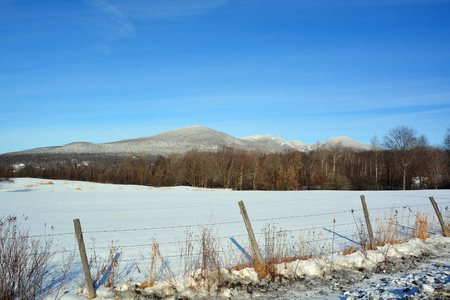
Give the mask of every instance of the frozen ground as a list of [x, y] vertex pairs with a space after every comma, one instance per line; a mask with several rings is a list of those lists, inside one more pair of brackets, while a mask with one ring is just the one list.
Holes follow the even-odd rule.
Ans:
[[[267, 299], [278, 299], [282, 300], [295, 299], [450, 299], [450, 245], [447, 241], [442, 244], [438, 243], [418, 254], [418, 245], [403, 245], [405, 252], [400, 256], [392, 256], [385, 262], [379, 263], [373, 268], [357, 268], [345, 271], [339, 270], [332, 271], [326, 276], [307, 279], [295, 283], [267, 295]], [[434, 243], [427, 239], [426, 243]]]
[[[362, 217], [360, 195], [364, 193], [372, 220], [396, 214], [401, 225], [408, 226], [414, 210], [431, 213], [432, 209], [428, 197], [434, 195], [448, 221], [448, 205], [450, 201], [450, 190], [357, 192], [302, 191], [292, 192], [242, 192], [226, 190], [197, 189], [188, 187], [156, 188], [137, 186], [109, 185], [79, 182], [31, 179], [16, 179], [15, 183], [0, 185], [0, 196], [1, 218], [10, 215], [27, 216], [26, 225], [30, 227], [30, 234], [36, 236], [52, 236], [62, 255], [77, 250], [73, 232], [73, 219], [80, 219], [86, 244], [88, 255], [108, 256], [112, 243], [120, 249], [122, 266], [137, 263], [145, 264], [152, 238], [161, 243], [161, 251], [171, 263], [171, 269], [177, 272], [176, 258], [189, 233], [195, 238], [202, 227], [209, 226], [219, 238], [224, 253], [240, 253], [229, 241], [230, 236], [244, 247], [249, 243], [239, 210], [238, 201], [244, 201], [259, 243], [263, 241], [262, 229], [269, 223], [288, 232], [294, 242], [301, 235], [313, 234], [320, 236], [321, 244], [316, 243], [315, 247], [326, 245], [333, 253], [320, 260], [294, 263], [281, 268], [285, 278], [282, 283], [273, 283], [257, 280], [251, 270], [244, 270], [238, 274], [228, 274], [230, 285], [216, 297], [276, 299], [329, 299], [362, 298], [403, 299], [407, 297], [448, 298], [450, 272], [448, 260], [450, 248], [448, 238], [432, 238], [425, 242], [413, 241], [405, 245], [364, 253], [358, 252], [343, 258], [334, 253], [354, 243], [357, 239], [359, 221]], [[80, 268], [74, 268], [73, 282], [68, 284], [59, 296], [63, 299], [86, 299], [86, 294], [79, 294], [82, 283], [82, 273]], [[99, 299], [109, 299], [133, 297], [133, 291], [113, 291], [101, 286], [97, 291]], [[209, 298], [204, 291], [193, 292], [181, 289], [175, 298], [181, 295], [197, 298]], [[133, 270], [126, 273], [126, 282], [142, 281], [144, 275]], [[151, 296], [160, 295], [155, 289], [148, 288], [143, 292]], [[348, 239], [334, 235], [323, 228], [334, 231]]]

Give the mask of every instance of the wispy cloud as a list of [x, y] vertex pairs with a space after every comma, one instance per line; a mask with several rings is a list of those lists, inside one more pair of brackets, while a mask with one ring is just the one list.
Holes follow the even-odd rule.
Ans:
[[116, 35], [121, 36], [126, 36], [131, 34], [135, 31], [132, 23], [130, 19], [120, 10], [113, 4], [105, 0], [85, 0], [97, 10], [96, 25], [100, 28]]
[[209, 13], [230, 1], [228, 0], [85, 0], [88, 4], [95, 8], [97, 14], [96, 19], [96, 24], [99, 28], [117, 36], [129, 36], [135, 32], [134, 22], [137, 20], [174, 19], [184, 17], [200, 15]]
[[206, 14], [227, 3], [230, 0], [110, 0], [113, 5], [121, 10], [130, 18], [145, 19], [161, 19], [182, 17]]

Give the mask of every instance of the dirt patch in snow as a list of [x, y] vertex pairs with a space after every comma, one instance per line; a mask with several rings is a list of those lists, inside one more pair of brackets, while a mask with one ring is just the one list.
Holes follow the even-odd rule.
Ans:
[[372, 270], [361, 268], [353, 271], [333, 271], [328, 275], [322, 277], [308, 278], [294, 283], [285, 291], [280, 290], [267, 295], [261, 299], [277, 299], [281, 300], [296, 299], [450, 299], [450, 249], [442, 249], [444, 254], [437, 257], [427, 253], [417, 256], [403, 257], [399, 259], [393, 259], [379, 264]]
[[225, 287], [221, 288], [220, 292], [213, 296], [197, 291], [178, 293], [168, 297], [163, 292], [146, 294], [136, 288], [125, 292], [115, 292], [115, 296], [125, 299], [129, 297], [140, 299], [261, 299], [277, 299], [281, 300], [300, 299], [450, 299], [450, 244], [446, 243], [437, 246], [432, 253], [426, 251], [419, 255], [388, 259], [372, 268], [360, 268], [336, 270], [325, 270], [321, 276], [306, 276], [292, 280], [281, 277], [274, 281], [262, 280], [257, 284], [253, 283], [245, 284], [241, 282], [224, 283]]

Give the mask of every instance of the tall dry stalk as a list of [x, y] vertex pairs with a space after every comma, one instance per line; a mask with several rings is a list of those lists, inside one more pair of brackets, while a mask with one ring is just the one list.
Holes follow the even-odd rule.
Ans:
[[293, 257], [294, 250], [293, 252], [294, 247], [292, 243], [289, 243], [289, 239], [288, 232], [282, 229], [277, 227], [274, 223], [269, 223], [263, 227], [262, 231], [264, 235], [264, 249], [263, 251], [265, 260], [265, 264], [262, 266], [256, 266], [256, 269], [260, 277], [264, 277], [269, 274], [270, 279], [274, 279], [276, 276], [276, 265], [282, 262], [286, 262], [288, 259]]
[[376, 233], [375, 240], [377, 246], [383, 246], [388, 244], [391, 245], [400, 243], [406, 240], [406, 238], [402, 238], [400, 232], [400, 225], [397, 219], [397, 213], [395, 213], [390, 215], [389, 217], [385, 216], [384, 219], [377, 219], [375, 223], [376, 223], [377, 229]]
[[223, 265], [220, 253], [219, 243], [217, 237], [217, 233], [213, 233], [214, 226], [210, 225], [201, 227], [201, 231], [197, 241], [198, 247], [198, 252], [197, 259], [194, 264], [195, 268], [194, 274], [194, 278], [197, 282], [202, 281], [208, 291], [214, 286], [218, 289], [221, 285], [221, 274], [220, 270], [222, 265]]
[[162, 281], [164, 280], [168, 282], [170, 286], [174, 286], [174, 282], [176, 281], [175, 276], [170, 269], [168, 264], [168, 260], [161, 254], [160, 249], [160, 245], [157, 241], [153, 239], [152, 242], [150, 254], [150, 263], [147, 267], [147, 275], [145, 280], [140, 286], [140, 288], [153, 287], [158, 281]]
[[429, 216], [424, 213], [417, 212], [414, 227], [414, 237], [424, 240], [430, 237], [430, 234], [428, 233], [429, 227], [428, 217]]
[[112, 240], [110, 247], [110, 251], [109, 256], [107, 262], [108, 266], [106, 267], [109, 268], [109, 272], [105, 285], [107, 287], [115, 287], [118, 275], [119, 275], [119, 264], [117, 260], [116, 261], [116, 256], [120, 251], [118, 247], [119, 246], [115, 246], [113, 241]]

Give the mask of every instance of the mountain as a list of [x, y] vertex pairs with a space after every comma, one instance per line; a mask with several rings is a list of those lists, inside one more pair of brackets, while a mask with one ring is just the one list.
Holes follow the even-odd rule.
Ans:
[[338, 137], [333, 137], [324, 142], [319, 142], [311, 144], [307, 144], [301, 141], [293, 140], [295, 141], [287, 141], [283, 139], [270, 136], [255, 135], [241, 139], [246, 141], [253, 147], [264, 151], [271, 152], [279, 152], [285, 150], [297, 150], [302, 152], [306, 152], [318, 150], [327, 150], [338, 147], [345, 148], [349, 148], [357, 151], [364, 150], [371, 150], [372, 147], [363, 143], [344, 136]]
[[131, 153], [165, 155], [184, 153], [190, 150], [195, 149], [202, 151], [206, 151], [213, 152], [218, 150], [222, 145], [239, 148], [246, 148], [245, 143], [239, 139], [222, 132], [218, 131], [202, 126], [193, 126], [169, 131], [149, 137], [125, 140], [107, 144], [108, 150], [116, 152], [131, 154]]
[[85, 142], [75, 142], [62, 146], [37, 148], [23, 151], [8, 153], [0, 155], [0, 162], [9, 161], [15, 157], [14, 161], [26, 160], [26, 158], [34, 157], [41, 161], [48, 161], [50, 156], [61, 157], [65, 157], [66, 160], [71, 157], [77, 157], [77, 160], [83, 159], [92, 160], [93, 157], [112, 156], [120, 157], [132, 155], [138, 156], [143, 155], [155, 156], [160, 155], [167, 156], [173, 154], [183, 154], [190, 150], [195, 149], [202, 151], [216, 152], [221, 146], [233, 147], [238, 149], [257, 150], [265, 152], [282, 152], [288, 150], [295, 150], [305, 152], [324, 149], [330, 149], [334, 147], [339, 147], [350, 148], [354, 150], [371, 150], [370, 146], [347, 137], [334, 137], [324, 142], [319, 142], [311, 144], [306, 144], [300, 141], [287, 141], [283, 139], [267, 135], [257, 135], [241, 138], [236, 138], [225, 133], [202, 126], [193, 126], [164, 132], [153, 136], [132, 139], [128, 139], [114, 142], [100, 144]]
[[280, 152], [286, 150], [298, 150], [302, 151], [294, 144], [290, 142], [283, 139], [274, 137], [269, 135], [264, 136], [260, 135], [255, 135], [247, 137], [240, 139], [247, 143], [247, 149], [256, 149], [261, 150], [265, 152]]
[[372, 146], [370, 146], [361, 142], [357, 141], [345, 136], [341, 136], [337, 137], [333, 137], [329, 139], [325, 142], [319, 142], [308, 145], [305, 146], [309, 149], [305, 151], [327, 149], [327, 150], [338, 147], [344, 148], [348, 148], [361, 151], [362, 150], [372, 150]]

